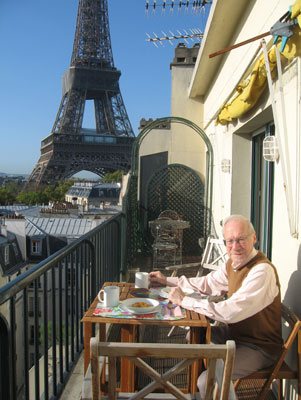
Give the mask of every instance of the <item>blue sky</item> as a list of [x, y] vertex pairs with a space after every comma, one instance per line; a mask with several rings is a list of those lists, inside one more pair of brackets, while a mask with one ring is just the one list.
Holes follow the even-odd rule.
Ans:
[[[70, 64], [76, 21], [78, 0], [0, 0], [0, 122], [1, 144], [0, 172], [29, 174], [40, 157], [40, 141], [50, 134], [58, 110], [62, 95], [62, 77]], [[137, 136], [140, 118], [158, 118], [170, 115], [170, 95], [171, 73], [169, 65], [174, 56], [174, 48], [167, 42], [157, 48], [152, 44], [146, 41], [148, 32], [152, 37], [154, 32], [159, 36], [163, 36], [162, 31], [167, 33], [199, 28], [203, 31], [206, 18], [204, 12], [194, 14], [191, 7], [186, 13], [182, 5], [181, 12], [176, 6], [172, 14], [168, 7], [163, 15], [161, 7], [157, 7], [155, 14], [151, 9], [145, 14], [145, 0], [108, 0], [111, 38], [115, 67], [121, 70], [120, 86], [125, 105], [134, 131]], [[90, 102], [87, 102], [85, 111], [83, 127], [94, 128], [94, 123]], [[161, 4], [164, 0], [157, 0], [157, 4]], [[180, 42], [174, 41], [175, 47]], [[190, 40], [189, 47], [194, 44]], [[153, 5], [153, 0], [148, 2]]]

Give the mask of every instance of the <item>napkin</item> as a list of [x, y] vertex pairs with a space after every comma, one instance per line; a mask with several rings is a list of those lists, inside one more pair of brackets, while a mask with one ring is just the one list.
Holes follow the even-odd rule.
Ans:
[[178, 306], [174, 308], [173, 311], [173, 315], [176, 317], [181, 317], [182, 315], [182, 310], [180, 306]]
[[169, 308], [166, 306], [164, 306], [164, 316], [167, 317], [183, 317], [183, 315], [182, 310], [180, 306], [172, 307], [174, 308]]

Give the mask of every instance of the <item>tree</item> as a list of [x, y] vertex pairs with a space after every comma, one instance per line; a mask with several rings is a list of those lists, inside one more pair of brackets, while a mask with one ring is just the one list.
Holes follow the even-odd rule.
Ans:
[[121, 182], [122, 182], [123, 171], [119, 170], [117, 170], [112, 173], [108, 173], [103, 177], [102, 182], [110, 183]]
[[17, 202], [29, 205], [38, 204], [47, 204], [51, 201], [62, 203], [64, 201], [65, 195], [74, 182], [71, 178], [70, 180], [59, 182], [57, 186], [55, 185], [48, 185], [44, 187], [39, 190], [23, 192], [19, 193], [16, 199]]
[[23, 193], [25, 192], [20, 193], [16, 198], [17, 202], [28, 205], [41, 204], [47, 204], [48, 202], [48, 197], [45, 191], [38, 190], [38, 191]]
[[15, 200], [15, 197], [8, 189], [0, 188], [0, 204], [3, 205], [13, 204]]
[[7, 182], [6, 187], [6, 188], [11, 195], [15, 198], [21, 190], [22, 189], [22, 185], [20, 185], [16, 182], [12, 181], [11, 182]]
[[[52, 346], [52, 340], [53, 322], [51, 321], [49, 321], [47, 325], [47, 335], [48, 347]], [[39, 329], [39, 343], [40, 345], [44, 345], [44, 324], [40, 324]], [[56, 344], [59, 340], [60, 336], [59, 328], [59, 324], [57, 322], [56, 327], [55, 338]], [[66, 327], [65, 328], [65, 323], [63, 320], [62, 323], [62, 336], [65, 337]], [[68, 329], [68, 334], [70, 337], [70, 326]]]
[[64, 201], [66, 193], [67, 193], [70, 188], [74, 183], [74, 179], [70, 179], [59, 183], [59, 185], [55, 190], [56, 195], [57, 197], [57, 201], [62, 202]]

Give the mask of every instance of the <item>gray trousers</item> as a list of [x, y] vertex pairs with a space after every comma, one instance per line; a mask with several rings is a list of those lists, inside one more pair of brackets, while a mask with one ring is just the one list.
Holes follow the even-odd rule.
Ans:
[[[251, 345], [241, 342], [236, 342], [236, 348], [232, 380], [234, 381], [260, 369], [269, 367], [274, 363], [277, 358], [265, 352], [257, 346]], [[229, 339], [228, 326], [224, 325], [220, 326], [211, 326], [211, 343], [224, 344]], [[197, 385], [201, 395], [201, 399], [205, 399], [205, 394], [207, 375], [207, 371], [205, 371], [198, 377]]]

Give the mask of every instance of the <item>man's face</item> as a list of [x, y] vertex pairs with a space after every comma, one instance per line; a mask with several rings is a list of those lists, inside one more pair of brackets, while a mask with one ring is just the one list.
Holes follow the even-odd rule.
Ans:
[[256, 233], [249, 234], [248, 227], [247, 223], [238, 219], [230, 221], [225, 225], [224, 230], [224, 238], [226, 241], [226, 246], [227, 252], [229, 256], [235, 264], [242, 263], [247, 260], [253, 248], [253, 246], [256, 241]]

